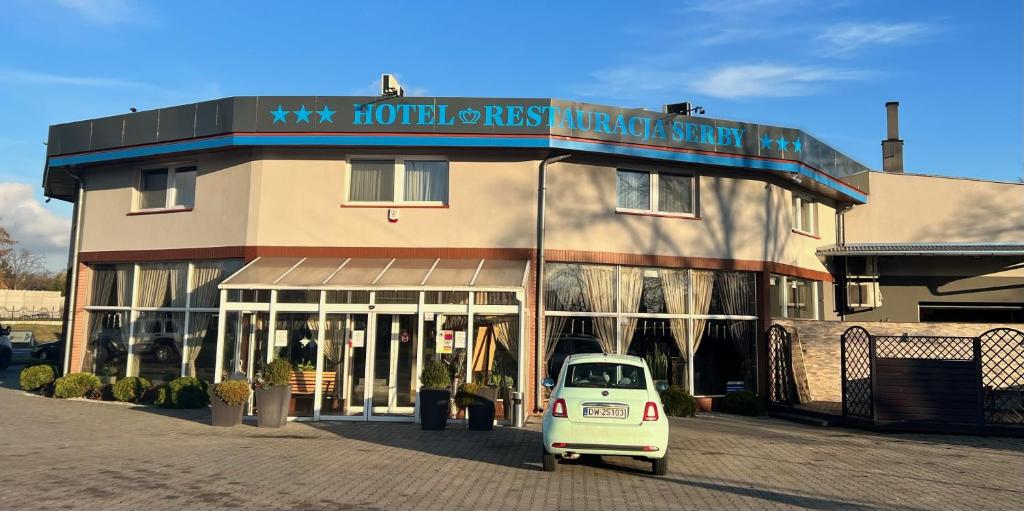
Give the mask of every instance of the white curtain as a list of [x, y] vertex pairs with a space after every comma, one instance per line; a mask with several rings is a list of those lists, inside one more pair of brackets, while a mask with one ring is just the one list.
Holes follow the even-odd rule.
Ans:
[[[619, 296], [621, 311], [626, 312], [639, 312], [639, 306], [643, 289], [644, 279], [644, 269], [635, 267], [620, 267], [620, 274]], [[622, 334], [623, 342], [623, 353], [627, 353], [631, 344], [638, 319], [634, 317], [623, 318]]]
[[416, 161], [406, 160], [405, 165], [404, 200], [409, 201], [434, 201], [447, 202], [448, 161]]
[[658, 177], [659, 185], [659, 211], [679, 213], [693, 213], [692, 188], [693, 177], [688, 176], [684, 176], [660, 173]]
[[518, 360], [519, 356], [518, 352], [519, 350], [518, 344], [519, 338], [519, 322], [517, 316], [504, 316], [496, 318], [492, 324], [494, 338], [498, 344], [511, 354], [513, 359]]
[[116, 269], [117, 305], [126, 307], [130, 306], [131, 296], [131, 282], [132, 272], [134, 268], [132, 265], [119, 265]]
[[[668, 314], [686, 314], [687, 270], [660, 270], [663, 293]], [[686, 319], [680, 318], [673, 318], [669, 320], [674, 341], [679, 351], [685, 359], [689, 359], [686, 343]]]
[[195, 377], [197, 371], [196, 362], [201, 351], [203, 343], [207, 335], [209, 325], [215, 314], [211, 312], [191, 312], [189, 316], [189, 330], [187, 342], [187, 370], [189, 376]]
[[171, 275], [171, 270], [167, 265], [159, 264], [157, 265], [148, 265], [140, 268], [139, 277], [139, 288], [137, 292], [137, 305], [141, 307], [162, 307], [167, 305], [167, 296], [168, 286]]
[[[709, 312], [714, 281], [715, 271], [695, 270], [692, 272], [693, 304], [693, 314], [698, 315], [705, 315]], [[696, 353], [701, 342], [703, 336], [706, 319], [693, 319], [693, 353]]]
[[350, 178], [350, 201], [394, 201], [394, 162], [390, 160], [360, 160], [352, 162]]
[[222, 278], [223, 272], [221, 266], [200, 266], [196, 265], [193, 269], [193, 295], [190, 303], [190, 307], [195, 308], [212, 308], [218, 306], [219, 291], [217, 287]]
[[650, 174], [643, 172], [620, 170], [617, 173], [617, 206], [621, 208], [631, 209], [646, 210], [650, 210]]
[[[92, 281], [92, 294], [91, 305], [105, 306], [110, 305], [122, 305], [116, 303], [112, 304], [108, 303], [117, 275], [117, 270], [112, 270], [102, 269], [94, 271]], [[120, 289], [118, 289], [118, 298], [121, 296]]]
[[[584, 296], [590, 310], [594, 312], [614, 312], [614, 268], [605, 266], [593, 266], [585, 265], [580, 268], [584, 287]], [[616, 353], [615, 319], [610, 317], [594, 317], [593, 321], [595, 332], [601, 344], [604, 353], [611, 354]]]

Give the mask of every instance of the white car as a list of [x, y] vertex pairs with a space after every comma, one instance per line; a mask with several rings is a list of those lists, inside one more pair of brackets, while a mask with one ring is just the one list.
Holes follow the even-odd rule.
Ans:
[[669, 425], [664, 412], [659, 392], [665, 384], [656, 385], [643, 358], [624, 355], [584, 354], [570, 356], [565, 362], [556, 382], [550, 378], [544, 380], [543, 385], [552, 389], [549, 404], [543, 416], [543, 466], [545, 471], [554, 471], [559, 457], [563, 459], [577, 459], [580, 455], [627, 456], [652, 461], [652, 474], [662, 475], [666, 474]]

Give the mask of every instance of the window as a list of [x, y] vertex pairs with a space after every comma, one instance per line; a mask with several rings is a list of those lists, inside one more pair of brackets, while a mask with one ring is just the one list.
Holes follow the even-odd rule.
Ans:
[[793, 196], [793, 228], [798, 231], [809, 234], [817, 235], [817, 203], [811, 199], [795, 194]]
[[694, 176], [619, 169], [617, 173], [617, 209], [627, 211], [656, 212], [682, 216], [695, 216], [695, 193], [694, 195], [695, 180]]
[[141, 171], [136, 209], [139, 210], [186, 208], [194, 207], [196, 177], [196, 168], [193, 164], [188, 166], [168, 167], [145, 169]]
[[570, 365], [568, 369], [564, 384], [565, 387], [589, 388], [646, 389], [646, 381], [643, 368], [639, 366], [630, 364], [597, 362], [599, 363], [579, 363]]
[[442, 205], [448, 202], [448, 162], [443, 160], [400, 158], [398, 159], [357, 159], [351, 161], [348, 197], [348, 202], [363, 203], [413, 203]]
[[802, 319], [819, 319], [819, 312], [822, 308], [819, 302], [821, 297], [821, 282], [780, 275], [771, 275], [770, 280], [770, 306], [775, 317]]

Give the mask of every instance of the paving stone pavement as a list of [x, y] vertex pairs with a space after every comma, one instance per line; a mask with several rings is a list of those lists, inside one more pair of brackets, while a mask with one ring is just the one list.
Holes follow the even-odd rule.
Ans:
[[15, 391], [18, 367], [0, 373], [0, 476], [0, 509], [196, 509], [488, 510], [833, 509], [1024, 509], [1024, 439], [931, 435], [876, 435], [853, 430], [813, 428], [775, 420], [714, 416], [672, 420], [669, 475], [657, 478], [648, 474], [649, 464], [629, 460], [593, 461], [560, 465], [554, 474], [540, 471], [540, 427], [471, 432], [457, 426], [443, 432], [426, 432], [409, 423], [290, 423], [281, 430], [259, 429], [249, 425], [228, 429], [210, 427], [207, 412], [162, 410], [105, 403], [48, 399]]

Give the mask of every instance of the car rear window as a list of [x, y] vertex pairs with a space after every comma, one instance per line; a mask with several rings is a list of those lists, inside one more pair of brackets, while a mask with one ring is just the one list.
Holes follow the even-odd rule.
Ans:
[[596, 362], [592, 363], [575, 363], [568, 367], [564, 387], [594, 388], [646, 389], [646, 384], [643, 367], [630, 364], [603, 362]]

